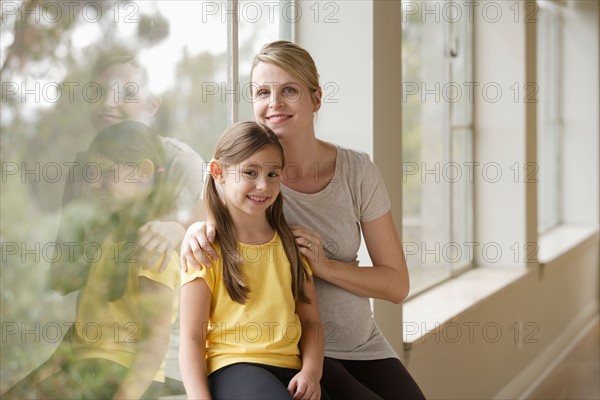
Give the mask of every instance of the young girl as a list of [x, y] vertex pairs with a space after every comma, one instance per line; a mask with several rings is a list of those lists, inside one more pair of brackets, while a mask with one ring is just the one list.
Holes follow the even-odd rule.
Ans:
[[164, 175], [164, 150], [159, 136], [141, 122], [128, 121], [111, 126], [100, 133], [92, 143], [86, 168], [90, 184], [89, 196], [106, 217], [95, 226], [85, 227], [96, 232], [95, 237], [104, 237], [97, 243], [87, 243], [86, 257], [91, 260], [86, 284], [79, 297], [67, 362], [56, 371], [48, 364], [39, 374], [33, 387], [18, 385], [5, 397], [66, 398], [116, 398], [130, 399], [159, 397], [160, 382], [164, 380], [163, 362], [168, 346], [172, 323], [176, 315], [180, 275], [175, 251], [171, 255], [167, 270], [160, 272], [161, 259], [151, 268], [142, 268], [139, 257], [138, 230], [146, 222], [158, 219], [169, 212], [171, 201], [167, 196], [170, 191]]
[[205, 204], [217, 227], [217, 257], [206, 267], [183, 275], [181, 294], [181, 331], [180, 360], [184, 384], [189, 398], [258, 399], [319, 399], [321, 394], [320, 383], [323, 355], [323, 337], [311, 273], [305, 263], [283, 216], [280, 181], [284, 163], [283, 149], [273, 132], [265, 126], [250, 122], [242, 122], [231, 127], [220, 138], [214, 158], [209, 165], [210, 174], [205, 185]]

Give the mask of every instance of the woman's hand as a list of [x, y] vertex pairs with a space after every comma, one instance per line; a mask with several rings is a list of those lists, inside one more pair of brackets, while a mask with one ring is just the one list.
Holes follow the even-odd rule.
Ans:
[[319, 234], [307, 228], [296, 226], [291, 227], [302, 254], [308, 259], [314, 275], [359, 296], [386, 300], [397, 304], [403, 301], [409, 293], [409, 280], [408, 271], [400, 239], [396, 230], [391, 211], [376, 219], [368, 222], [361, 222], [361, 229], [373, 268], [357, 268], [356, 265], [340, 262], [326, 257]]
[[215, 226], [209, 222], [200, 221], [191, 225], [186, 232], [181, 245], [180, 262], [183, 271], [187, 272], [190, 266], [199, 270], [203, 265], [209, 265], [214, 258], [218, 257], [215, 251], [211, 244], [215, 238]]
[[140, 264], [145, 269], [152, 268], [162, 257], [162, 261], [159, 270], [161, 272], [165, 270], [169, 263], [171, 255], [176, 250], [184, 236], [185, 229], [180, 223], [169, 221], [150, 221], [143, 225], [139, 230], [139, 244], [141, 248]]
[[322, 244], [320, 234], [305, 227], [299, 226], [290, 226], [291, 231], [295, 238], [301, 252], [308, 260], [313, 273], [317, 276], [321, 277], [323, 272], [326, 267], [326, 263], [331, 261], [326, 255]]
[[320, 381], [318, 377], [314, 376], [303, 369], [296, 374], [291, 380], [288, 385], [288, 391], [292, 396], [296, 400], [300, 399], [305, 400], [319, 400], [321, 396], [321, 392]]

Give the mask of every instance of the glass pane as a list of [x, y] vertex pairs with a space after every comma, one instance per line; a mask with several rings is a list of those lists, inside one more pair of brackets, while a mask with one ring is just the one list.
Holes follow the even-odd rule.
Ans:
[[411, 292], [415, 293], [429, 285], [449, 275], [448, 263], [443, 259], [441, 249], [449, 242], [448, 221], [449, 208], [448, 193], [448, 186], [441, 176], [441, 171], [448, 158], [447, 134], [448, 120], [447, 102], [441, 101], [441, 82], [447, 82], [448, 63], [445, 56], [447, 29], [447, 24], [437, 22], [431, 18], [423, 22], [419, 13], [405, 14], [403, 22], [402, 60], [403, 64], [403, 173], [403, 239], [411, 280]]
[[[123, 243], [139, 244], [142, 222], [180, 221], [182, 215], [188, 216], [187, 192], [172, 190], [182, 170], [196, 180], [189, 187], [194, 194], [202, 185], [203, 169], [198, 154], [207, 160], [212, 153], [216, 139], [227, 124], [225, 102], [221, 100], [226, 73], [226, 45], [225, 2], [160, 1], [120, 2], [81, 1], [75, 2], [31, 2], [9, 2], [16, 7], [12, 14], [3, 2], [1, 51], [3, 96], [0, 125], [2, 176], [0, 232], [2, 251], [1, 285], [3, 334], [9, 332], [0, 345], [1, 382], [0, 392], [4, 392], [17, 381], [49, 358], [75, 320], [78, 296], [72, 287], [60, 289], [72, 293], [63, 297], [50, 287], [75, 285], [75, 279], [63, 281], [50, 267], [74, 267], [84, 297], [96, 292], [85, 290], [107, 284], [85, 285], [101, 262], [116, 260], [112, 265], [116, 276], [123, 270], [114, 267], [130, 256], [132, 264], [139, 256], [139, 245], [124, 253]], [[133, 159], [117, 160], [115, 155], [124, 148], [103, 143], [94, 154], [86, 152], [102, 128], [113, 129], [120, 120], [135, 120], [151, 126], [167, 140], [151, 136], [157, 158], [135, 158], [133, 151], [146, 151], [147, 147], [132, 147], [129, 155]], [[121, 183], [130, 173], [133, 178], [147, 159], [153, 162], [152, 184], [134, 207], [118, 195], [141, 196], [139, 180], [128, 181], [127, 189], [112, 192], [104, 183]], [[123, 326], [117, 319], [108, 325], [90, 320], [89, 340], [119, 341], [140, 327], [132, 318], [133, 325]], [[116, 48], [127, 49], [136, 59], [101, 65], [93, 72], [97, 60], [108, 61], [106, 54], [116, 55]], [[59, 226], [71, 240], [57, 240]], [[109, 290], [98, 295], [98, 301], [109, 299]], [[27, 8], [28, 18], [21, 18], [22, 6]], [[75, 179], [83, 185], [74, 188]], [[126, 135], [113, 142], [120, 144]]]
[[[450, 81], [447, 88], [444, 92], [444, 98], [449, 104], [451, 112], [451, 124], [455, 126], [467, 126], [472, 124], [472, 114], [474, 94], [473, 92], [474, 86], [472, 68], [472, 24], [464, 17], [459, 18], [450, 16], [450, 21], [457, 21], [449, 23], [450, 36], [449, 41]], [[453, 10], [450, 6], [448, 9]]]
[[472, 130], [468, 128], [451, 129], [452, 162], [448, 163], [444, 175], [450, 184], [452, 206], [451, 211], [452, 220], [451, 227], [452, 241], [444, 252], [444, 256], [451, 265], [453, 270], [457, 270], [472, 263], [473, 249], [471, 245], [473, 241], [472, 233], [473, 187], [474, 171], [472, 167]]
[[468, 19], [451, 13], [461, 11], [456, 2], [452, 7], [444, 1], [422, 3], [419, 8], [412, 2], [404, 2], [403, 37], [403, 184], [403, 238], [411, 279], [411, 290], [414, 294], [450, 276], [452, 272], [471, 264], [469, 243], [472, 239], [472, 174], [470, 163], [472, 159], [472, 62], [472, 27]]
[[559, 86], [560, 82], [559, 60], [560, 44], [560, 22], [557, 9], [546, 3], [540, 3], [544, 7], [540, 7], [538, 29], [538, 91], [539, 95], [538, 112], [538, 174], [539, 178], [538, 191], [538, 228], [540, 232], [546, 231], [560, 222], [559, 199], [560, 164], [560, 149], [561, 115]]
[[241, 92], [239, 111], [239, 120], [254, 120], [250, 89], [250, 72], [252, 60], [263, 45], [269, 42], [281, 39], [289, 39], [290, 34], [293, 8], [289, 0], [278, 1], [263, 0], [259, 1], [240, 1], [239, 6], [240, 21], [239, 26], [239, 85]]
[[472, 47], [472, 24], [468, 23], [468, 18], [454, 18], [449, 25], [450, 31], [450, 49], [449, 53], [450, 65], [450, 81], [454, 86], [454, 92], [452, 96], [447, 96], [450, 109], [450, 161], [447, 165], [443, 175], [450, 186], [451, 218], [451, 241], [443, 255], [450, 264], [453, 272], [472, 263], [472, 249], [470, 244], [473, 240], [472, 236], [473, 190], [472, 144], [473, 140], [472, 130], [473, 100]]

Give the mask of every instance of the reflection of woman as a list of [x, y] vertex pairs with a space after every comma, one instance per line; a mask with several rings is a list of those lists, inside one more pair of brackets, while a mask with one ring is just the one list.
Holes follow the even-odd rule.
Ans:
[[[422, 393], [378, 328], [372, 316], [369, 296], [399, 303], [407, 296], [409, 288], [408, 274], [400, 241], [393, 222], [386, 190], [378, 171], [367, 155], [319, 140], [315, 136], [313, 121], [315, 112], [320, 108], [322, 94], [314, 61], [304, 49], [290, 42], [279, 41], [265, 45], [254, 59], [251, 76], [255, 120], [269, 126], [281, 141], [287, 162], [294, 167], [294, 174], [284, 172], [282, 179], [285, 217], [289, 221], [302, 253], [309, 259], [314, 274], [322, 320], [326, 331], [325, 345], [326, 349], [322, 383], [332, 398], [349, 399], [367, 399], [424, 398]], [[214, 227], [196, 222], [188, 231], [182, 247], [181, 264], [201, 267], [196, 259], [207, 260], [202, 252], [213, 253], [206, 237], [214, 238]], [[357, 253], [362, 232], [374, 266], [370, 268], [358, 268]]]
[[91, 263], [86, 283], [79, 297], [71, 347], [61, 368], [54, 371], [51, 363], [39, 376], [40, 381], [29, 387], [18, 386], [4, 397], [21, 397], [33, 395], [37, 398], [140, 398], [146, 391], [146, 396], [157, 397], [160, 389], [159, 381], [164, 381], [164, 360], [170, 339], [171, 325], [176, 315], [178, 301], [179, 269], [175, 252], [169, 254], [167, 270], [160, 272], [161, 259], [150, 268], [142, 268], [139, 259], [138, 230], [146, 221], [160, 218], [168, 212], [171, 202], [164, 166], [164, 151], [160, 138], [142, 123], [127, 121], [112, 126], [101, 132], [92, 143], [89, 153], [89, 160], [100, 168], [102, 175], [90, 188], [91, 200], [98, 202], [109, 215], [102, 230], [107, 233], [100, 246], [96, 261]]

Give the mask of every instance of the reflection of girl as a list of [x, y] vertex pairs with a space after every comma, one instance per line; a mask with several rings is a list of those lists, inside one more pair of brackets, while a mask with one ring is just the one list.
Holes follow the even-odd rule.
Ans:
[[319, 399], [321, 393], [319, 381], [321, 377], [323, 354], [323, 339], [313, 285], [292, 234], [283, 216], [280, 179], [284, 162], [283, 149], [270, 129], [252, 122], [234, 124], [219, 140], [205, 190], [205, 201], [218, 229], [218, 256], [210, 266], [184, 275], [181, 297], [181, 334], [180, 359], [186, 392], [190, 398], [253, 399]]
[[[161, 272], [167, 267], [169, 257], [164, 257], [177, 249], [187, 226], [202, 214], [201, 209], [202, 175], [197, 173], [203, 167], [203, 160], [191, 147], [172, 137], [159, 136], [164, 152], [164, 177], [168, 182], [173, 205], [167, 215], [161, 214], [161, 218], [147, 219], [138, 231], [139, 256], [142, 267], [151, 267], [159, 258], [164, 261], [160, 268]], [[114, 48], [99, 56], [93, 68], [91, 79], [99, 88], [100, 99], [89, 104], [89, 116], [98, 132], [122, 121], [137, 121], [150, 126], [161, 105], [161, 98], [150, 90], [147, 71], [131, 52], [118, 48]], [[89, 187], [86, 172], [93, 174], [94, 169], [86, 170], [89, 155], [86, 151], [77, 153], [72, 176], [66, 183], [63, 198], [63, 211], [57, 241], [63, 247], [69, 242], [76, 242], [81, 246], [96, 239], [104, 233], [89, 229], [96, 219], [103, 219], [104, 215], [90, 212], [87, 196]], [[72, 259], [65, 257], [55, 257], [51, 265], [50, 284], [52, 289], [63, 294], [78, 290], [86, 284], [89, 264], [85, 258]], [[178, 361], [179, 325], [177, 321], [172, 328], [172, 337], [166, 363], [167, 387], [165, 394], [184, 393]], [[68, 350], [68, 333], [51, 360], [52, 364], [61, 362], [62, 353]]]
[[36, 397], [83, 398], [121, 398], [134, 399], [144, 396], [156, 397], [161, 385], [157, 381], [164, 381], [163, 363], [169, 342], [171, 326], [175, 316], [178, 298], [179, 276], [176, 253], [171, 254], [167, 270], [159, 272], [160, 259], [152, 268], [141, 268], [139, 260], [137, 234], [139, 227], [149, 220], [157, 219], [169, 211], [170, 200], [164, 196], [168, 191], [164, 171], [164, 150], [158, 136], [142, 123], [129, 121], [110, 126], [97, 136], [90, 148], [90, 163], [102, 171], [101, 178], [92, 183], [90, 194], [99, 207], [109, 211], [110, 215], [102, 230], [107, 234], [91, 264], [86, 284], [79, 297], [71, 353], [66, 364], [58, 371], [45, 371], [49, 376], [31, 388]]
[[[255, 121], [268, 125], [280, 140], [288, 162], [295, 170], [282, 176], [282, 191], [286, 199], [284, 206], [286, 219], [295, 226], [291, 227], [302, 252], [307, 258], [316, 277], [315, 282], [323, 324], [331, 329], [325, 341], [325, 357], [322, 384], [332, 398], [349, 399], [369, 399], [422, 398], [423, 394], [382, 334], [372, 316], [369, 297], [383, 299], [398, 303], [407, 296], [409, 288], [408, 275], [400, 240], [396, 231], [385, 186], [377, 169], [366, 154], [350, 150], [315, 138], [314, 113], [320, 109], [322, 95], [315, 63], [307, 51], [292, 42], [278, 41], [264, 46], [255, 57], [251, 73]], [[214, 237], [213, 226], [197, 222], [189, 228], [183, 243], [181, 257], [183, 265], [200, 266], [195, 259], [204, 260], [203, 252], [210, 253], [209, 238]], [[363, 233], [373, 266], [369, 268], [358, 268], [357, 253]]]

